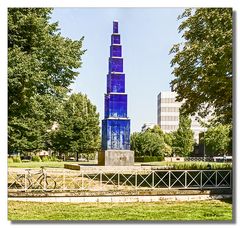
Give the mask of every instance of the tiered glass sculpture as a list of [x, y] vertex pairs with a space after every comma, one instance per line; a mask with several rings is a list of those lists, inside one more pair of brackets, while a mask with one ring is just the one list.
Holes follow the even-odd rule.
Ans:
[[113, 33], [111, 36], [110, 57], [109, 60], [109, 71], [107, 77], [107, 94], [105, 94], [105, 113], [104, 120], [102, 120], [102, 150], [130, 150], [130, 120], [127, 116], [127, 95], [125, 92], [125, 75], [123, 72], [123, 67], [122, 48], [120, 40], [120, 35], [118, 32], [118, 22], [114, 20], [113, 25]]

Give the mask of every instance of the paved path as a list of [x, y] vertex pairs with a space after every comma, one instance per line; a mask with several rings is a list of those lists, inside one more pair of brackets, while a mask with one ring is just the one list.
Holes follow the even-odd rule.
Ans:
[[223, 195], [185, 195], [153, 196], [102, 196], [80, 197], [9, 197], [8, 200], [14, 201], [47, 202], [70, 202], [74, 203], [95, 202], [117, 202], [115, 203], [124, 202], [156, 202], [164, 200], [171, 201], [189, 201], [204, 200], [219, 199], [223, 199], [230, 198], [233, 196], [230, 194], [225, 194]]

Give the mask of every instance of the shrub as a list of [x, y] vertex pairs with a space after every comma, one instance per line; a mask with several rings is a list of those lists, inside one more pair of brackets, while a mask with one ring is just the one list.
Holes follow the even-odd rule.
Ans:
[[143, 162], [144, 161], [144, 157], [135, 157], [135, 162]]
[[44, 156], [41, 158], [42, 162], [48, 162], [49, 161], [49, 157], [48, 156]]
[[207, 169], [216, 170], [224, 170], [224, 169], [228, 170], [232, 169], [232, 164], [230, 163], [213, 163], [195, 162], [187, 162], [183, 163], [179, 163], [171, 164], [171, 169], [178, 170], [209, 170]]
[[41, 162], [41, 158], [37, 155], [36, 155], [32, 157], [32, 161], [37, 162]]
[[21, 163], [21, 159], [20, 156], [13, 156], [13, 158], [12, 158], [14, 163]]
[[13, 158], [11, 157], [8, 158], [8, 163], [13, 163]]
[[50, 161], [59, 161], [59, 159], [55, 156], [49, 156], [48, 159]]
[[163, 157], [159, 156], [143, 156], [145, 157], [141, 156], [143, 157], [135, 157], [135, 162], [149, 162], [162, 161], [163, 159]]

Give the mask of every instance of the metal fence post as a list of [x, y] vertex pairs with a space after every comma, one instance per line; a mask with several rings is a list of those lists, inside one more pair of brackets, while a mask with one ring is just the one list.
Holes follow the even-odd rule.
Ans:
[[82, 174], [81, 172], [82, 176], [81, 180], [82, 178], [82, 189], [81, 190], [85, 189], [84, 188], [84, 175], [82, 170]]
[[184, 187], [187, 188], [187, 171], [183, 171], [185, 172], [185, 183]]
[[218, 171], [215, 171], [216, 176], [215, 177], [215, 187], [217, 187], [218, 186], [217, 181], [217, 175]]
[[152, 171], [152, 188], [154, 188], [154, 175], [155, 171]]
[[137, 182], [137, 176], [138, 174], [136, 170], [135, 175], [135, 188], [137, 188], [138, 187]]
[[200, 170], [200, 186], [201, 190], [203, 187], [202, 178], [203, 170]]
[[66, 188], [65, 183], [65, 170], [63, 170], [63, 190], [67, 189]]
[[229, 173], [230, 177], [229, 187], [232, 189], [232, 171], [230, 169]]
[[120, 185], [120, 174], [119, 171], [117, 176], [118, 176], [117, 180], [118, 178], [117, 182], [117, 186], [119, 189]]
[[43, 170], [44, 176], [44, 181], [43, 190], [45, 191], [47, 188], [47, 178], [46, 180], [47, 174], [45, 170]]
[[24, 189], [26, 193], [27, 190], [27, 176], [26, 171], [25, 169], [24, 178]]
[[171, 186], [171, 171], [168, 171], [169, 175], [169, 185], [168, 187], [170, 190]]
[[100, 189], [102, 189], [102, 171], [100, 171]]

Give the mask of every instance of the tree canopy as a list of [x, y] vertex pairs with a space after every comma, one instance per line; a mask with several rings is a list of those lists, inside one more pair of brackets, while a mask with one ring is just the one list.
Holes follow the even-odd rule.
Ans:
[[149, 128], [144, 132], [136, 133], [138, 132], [136, 132], [131, 135], [131, 139], [130, 143], [131, 147], [131, 150], [135, 151], [135, 156], [137, 157], [154, 156], [159, 157], [170, 156], [172, 153], [172, 141], [173, 139], [172, 134], [168, 133], [164, 133], [160, 127], [160, 126], [156, 125], [152, 128], [153, 129]]
[[19, 152], [45, 148], [46, 144], [47, 131], [51, 126], [54, 121], [58, 119], [59, 111], [59, 106], [69, 90], [69, 86], [74, 80], [78, 74], [77, 68], [81, 67], [81, 57], [85, 51], [82, 48], [83, 37], [79, 40], [73, 40], [61, 36], [60, 30], [57, 23], [50, 23], [52, 9], [46, 8], [9, 8], [8, 11], [8, 146], [10, 152], [15, 151]]
[[148, 131], [143, 132], [137, 133], [136, 132], [131, 135], [131, 139], [130, 142], [131, 146], [131, 150], [133, 150], [135, 151], [135, 155], [136, 157], [143, 156], [156, 156], [163, 157], [164, 139], [159, 134]]
[[182, 108], [183, 114], [192, 114], [197, 113], [203, 117], [207, 115], [209, 111], [213, 111], [217, 122], [230, 124], [232, 121], [232, 37], [232, 8], [199, 8], [197, 9], [186, 9], [182, 15], [177, 19], [183, 20], [178, 28], [179, 32], [183, 32], [183, 42], [172, 46], [170, 53], [175, 54], [170, 65], [175, 68], [172, 73], [175, 77], [171, 83], [173, 90], [178, 93], [177, 101], [184, 101]]
[[80, 93], [76, 94], [72, 94], [64, 103], [63, 106], [63, 110], [61, 118], [58, 123], [59, 126], [57, 130], [52, 131], [52, 146], [55, 151], [58, 151], [63, 153], [70, 152], [74, 153], [78, 156], [79, 153], [88, 154], [100, 150], [100, 134], [99, 119], [99, 115], [96, 111], [96, 106], [93, 105], [87, 97], [87, 96]]
[[209, 156], [214, 156], [230, 154], [231, 156], [231, 147], [230, 149], [231, 138], [230, 134], [231, 132], [231, 128], [229, 125], [225, 125], [219, 124], [218, 125], [210, 127], [207, 131], [204, 136], [204, 141], [206, 145], [206, 154]]
[[172, 143], [173, 151], [176, 155], [181, 156], [188, 156], [193, 152], [194, 140], [194, 134], [192, 130], [191, 129], [191, 119], [188, 117], [187, 117], [180, 113], [179, 120], [179, 126], [177, 130], [178, 131], [173, 132], [173, 138]]

